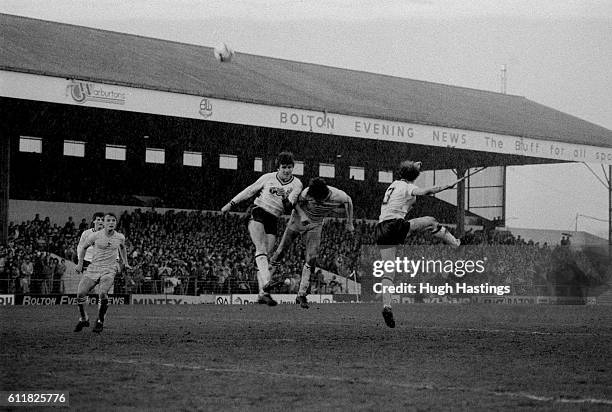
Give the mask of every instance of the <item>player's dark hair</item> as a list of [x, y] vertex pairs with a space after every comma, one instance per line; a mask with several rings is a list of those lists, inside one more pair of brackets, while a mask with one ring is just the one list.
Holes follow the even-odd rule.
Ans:
[[327, 197], [329, 193], [329, 189], [327, 186], [325, 181], [321, 178], [314, 178], [310, 180], [308, 190], [308, 194], [318, 201], [323, 201]]
[[415, 162], [411, 161], [403, 161], [400, 165], [398, 170], [398, 174], [399, 178], [409, 181], [413, 181], [417, 179], [420, 174], [419, 168]]
[[115, 218], [115, 220], [118, 220], [116, 215], [114, 215], [116, 214], [112, 212], [108, 212], [104, 214], [104, 217], [109, 216], [111, 216]]
[[292, 153], [288, 151], [283, 151], [277, 156], [276, 163], [277, 168], [281, 166], [282, 165], [294, 165], [295, 163], [293, 153]]
[[104, 218], [105, 214], [102, 212], [95, 212], [92, 217], [92, 221], [94, 221], [99, 217]]

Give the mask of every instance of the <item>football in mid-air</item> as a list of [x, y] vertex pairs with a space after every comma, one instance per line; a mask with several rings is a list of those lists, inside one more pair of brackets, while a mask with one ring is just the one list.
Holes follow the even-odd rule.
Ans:
[[214, 54], [216, 59], [222, 62], [230, 62], [234, 54], [234, 52], [226, 43], [222, 43], [222, 44], [214, 49]]

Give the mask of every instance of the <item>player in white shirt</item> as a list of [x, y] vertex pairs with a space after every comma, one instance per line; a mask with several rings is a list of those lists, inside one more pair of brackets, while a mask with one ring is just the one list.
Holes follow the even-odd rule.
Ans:
[[[300, 194], [295, 208], [288, 223], [280, 243], [270, 261], [273, 268], [278, 264], [285, 251], [299, 235], [303, 235], [306, 246], [306, 261], [302, 270], [300, 285], [296, 302], [303, 308], [308, 308], [307, 293], [310, 277], [314, 272], [320, 244], [324, 218], [337, 208], [344, 207], [346, 214], [346, 229], [350, 232], [354, 232], [353, 219], [353, 208], [352, 199], [343, 191], [334, 187], [326, 185], [325, 181], [320, 178], [313, 178], [306, 189]], [[268, 291], [282, 282], [281, 278], [268, 284], [263, 290]]]
[[[461, 244], [452, 234], [433, 217], [429, 216], [407, 220], [406, 216], [414, 204], [418, 196], [432, 195], [451, 188], [466, 177], [460, 179], [448, 185], [425, 188], [420, 188], [414, 184], [420, 173], [421, 167], [421, 162], [404, 161], [400, 165], [398, 174], [400, 179], [393, 182], [387, 189], [384, 195], [379, 220], [375, 228], [375, 238], [383, 261], [395, 261], [397, 246], [403, 244], [408, 234], [413, 232], [429, 230], [434, 236], [439, 238], [447, 244], [457, 247]], [[388, 291], [388, 287], [393, 286], [395, 272], [391, 272], [381, 278], [383, 290], [382, 296], [383, 300], [383, 317], [387, 326], [394, 328], [395, 323], [391, 307], [391, 295]]]
[[255, 260], [258, 270], [259, 297], [258, 303], [274, 306], [278, 303], [272, 299], [269, 292], [264, 292], [263, 288], [269, 282], [271, 277], [269, 269], [268, 255], [274, 246], [276, 238], [278, 218], [284, 213], [288, 213], [292, 210], [303, 187], [301, 181], [293, 175], [294, 161], [293, 154], [289, 152], [281, 152], [277, 158], [278, 171], [264, 174], [255, 182], [242, 191], [220, 210], [225, 213], [230, 211], [237, 204], [258, 194], [250, 211], [248, 227], [250, 236], [255, 246]]
[[[112, 213], [105, 213], [104, 218], [104, 228], [89, 235], [78, 255], [78, 263], [75, 269], [77, 273], [81, 273], [84, 265], [84, 258], [88, 248], [93, 247], [94, 251], [91, 263], [84, 274], [77, 293], [77, 302], [84, 304], [88, 292], [95, 286], [99, 284], [99, 308], [98, 319], [93, 331], [99, 333], [103, 330], [103, 326], [108, 305], [108, 293], [114, 282], [114, 278], [120, 269], [117, 259], [118, 253], [125, 268], [130, 269], [127, 259], [127, 251], [125, 245], [125, 236], [115, 230], [117, 219], [116, 215]], [[77, 332], [89, 325], [87, 314], [80, 306], [81, 317], [74, 332]]]

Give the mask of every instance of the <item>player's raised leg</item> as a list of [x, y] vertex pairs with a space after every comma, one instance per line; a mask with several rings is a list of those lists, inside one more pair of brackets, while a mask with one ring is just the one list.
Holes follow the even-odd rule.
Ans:
[[460, 246], [461, 242], [456, 238], [452, 234], [446, 227], [441, 224], [433, 217], [429, 216], [415, 218], [409, 220], [410, 226], [410, 233], [418, 231], [430, 231], [434, 237], [441, 239], [446, 244], [456, 247]]

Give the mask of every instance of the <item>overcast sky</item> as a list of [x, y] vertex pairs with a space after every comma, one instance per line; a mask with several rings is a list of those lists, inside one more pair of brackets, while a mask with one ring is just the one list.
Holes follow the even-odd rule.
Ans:
[[[527, 98], [612, 130], [612, 0], [499, 0], [241, 0], [176, 0], [172, 1], [66, 0], [1, 0], [0, 12], [210, 46], [225, 42], [240, 52], [314, 63], [493, 91], [500, 91], [500, 68], [507, 64], [507, 92]], [[564, 165], [513, 167], [508, 172], [508, 222], [510, 226], [568, 230], [574, 227], [576, 214], [608, 220], [608, 192], [583, 164]], [[580, 216], [578, 228], [607, 238], [607, 222]], [[603, 178], [602, 168], [594, 164], [594, 170]]]

